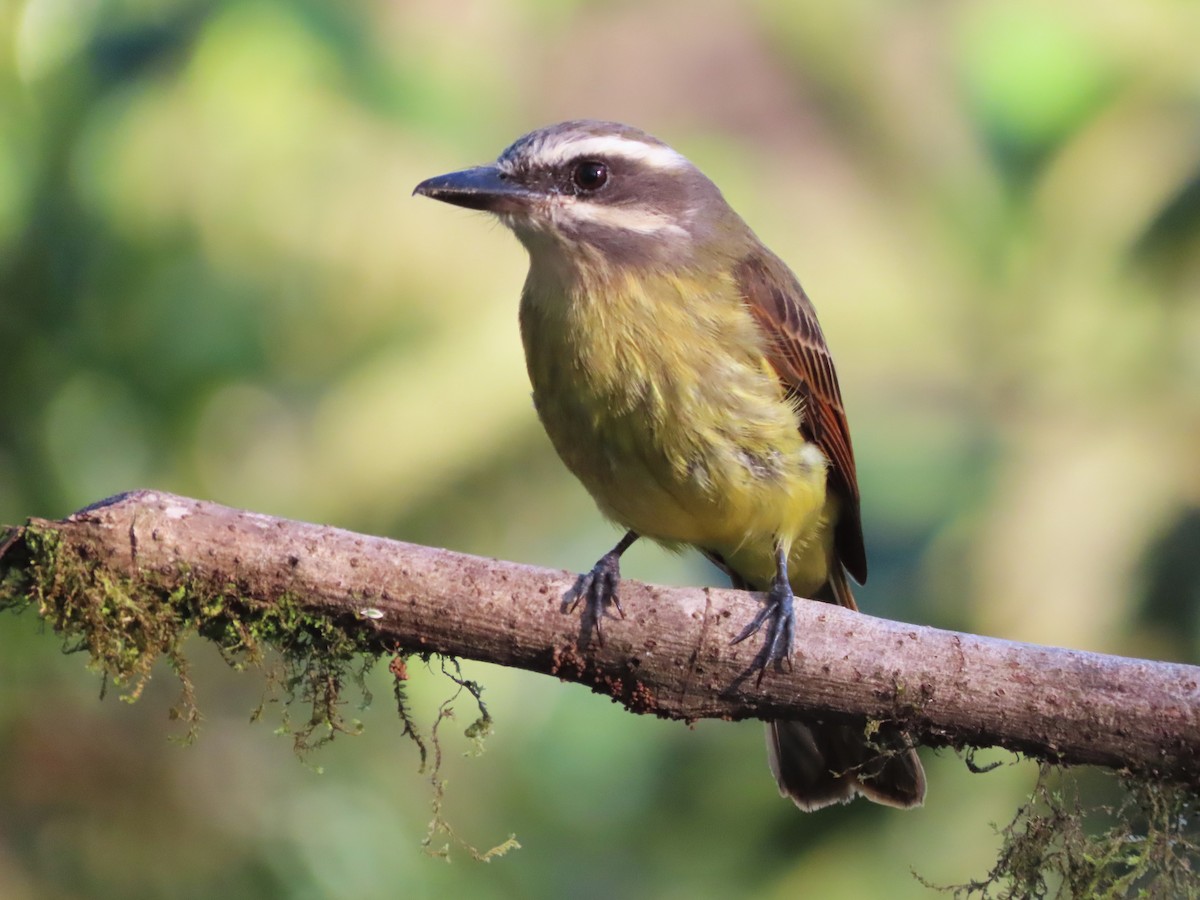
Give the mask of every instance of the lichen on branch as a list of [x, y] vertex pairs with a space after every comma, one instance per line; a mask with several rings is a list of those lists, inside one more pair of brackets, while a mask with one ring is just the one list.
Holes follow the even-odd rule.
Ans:
[[439, 658], [457, 693], [468, 692], [479, 712], [467, 730], [468, 739], [483, 735], [491, 726], [479, 685], [462, 677], [454, 660], [461, 657], [521, 668], [586, 685], [637, 712], [677, 719], [805, 718], [856, 723], [868, 729], [886, 721], [924, 744], [961, 748], [1000, 746], [1053, 764], [1095, 764], [1134, 779], [1140, 804], [1117, 812], [1159, 823], [1095, 835], [1046, 790], [1003, 833], [1007, 850], [988, 879], [957, 887], [960, 896], [1004, 897], [1051, 890], [1053, 884], [1142, 887], [1154, 864], [1192, 865], [1196, 842], [1174, 826], [1192, 820], [1200, 779], [1200, 668], [1030, 645], [884, 620], [820, 603], [798, 601], [796, 613], [804, 640], [791, 669], [754, 678], [754, 648], [730, 642], [758, 608], [756, 595], [734, 590], [669, 588], [623, 581], [624, 616], [606, 623], [604, 643], [587, 645], [577, 617], [562, 614], [561, 597], [574, 581], [573, 574], [490, 560], [262, 515], [158, 492], [141, 491], [105, 500], [62, 521], [34, 520], [0, 539], [0, 610], [33, 609], [56, 629], [68, 650], [88, 651], [93, 664], [131, 700], [139, 695], [158, 656], [165, 657], [184, 685], [177, 714], [194, 730], [198, 716], [183, 643], [191, 633], [211, 641], [233, 668], [265, 667], [271, 684], [307, 708], [307, 720], [291, 730], [301, 751], [359, 726], [345, 715], [344, 687], [358, 683], [375, 660], [388, 655], [400, 717], [431, 778], [434, 814], [426, 845], [435, 854], [457, 844], [483, 859], [516, 843], [481, 852], [464, 843], [442, 819], [439, 728], [453, 714], [453, 702], [441, 705], [426, 738], [405, 702], [410, 660]]

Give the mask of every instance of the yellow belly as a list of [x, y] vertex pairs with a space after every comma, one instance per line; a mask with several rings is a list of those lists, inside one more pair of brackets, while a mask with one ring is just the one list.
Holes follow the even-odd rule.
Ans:
[[835, 510], [826, 507], [826, 458], [799, 433], [801, 412], [786, 397], [763, 352], [763, 337], [731, 286], [700, 292], [675, 279], [628, 285], [599, 297], [530, 297], [532, 278], [523, 299], [522, 328], [536, 408], [552, 443], [607, 517], [639, 534], [672, 547], [690, 545], [717, 553], [750, 584], [765, 589], [773, 574], [776, 543], [788, 549], [792, 587], [803, 595], [824, 583]]

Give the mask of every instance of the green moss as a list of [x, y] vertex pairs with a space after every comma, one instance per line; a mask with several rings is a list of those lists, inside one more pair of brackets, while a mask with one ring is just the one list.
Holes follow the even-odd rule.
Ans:
[[1200, 821], [1200, 799], [1180, 786], [1103, 775], [1103, 788], [1119, 791], [1117, 802], [1086, 802], [1081, 799], [1081, 774], [1090, 770], [1063, 770], [1043, 763], [1034, 792], [1009, 824], [999, 831], [1004, 841], [996, 864], [985, 878], [959, 885], [936, 887], [960, 900], [1014, 900], [1018, 898], [1180, 898], [1200, 898]]
[[[212, 642], [229, 665], [237, 670], [259, 666], [268, 672], [269, 691], [282, 691], [285, 700], [285, 726], [294, 736], [299, 752], [328, 741], [334, 734], [360, 728], [343, 715], [343, 687], [349, 682], [358, 685], [367, 698], [364, 675], [385, 649], [373, 631], [350, 617], [336, 619], [305, 608], [294, 595], [285, 594], [269, 601], [248, 596], [233, 581], [218, 585], [184, 571], [167, 578], [143, 571], [136, 577], [118, 575], [89, 558], [87, 550], [68, 546], [52, 528], [30, 526], [10, 531], [0, 543], [0, 611], [33, 608], [61, 636], [65, 652], [87, 651], [91, 666], [120, 688], [122, 699], [132, 702], [139, 697], [158, 658], [165, 657], [181, 682], [181, 699], [172, 716], [187, 722], [190, 737], [200, 719], [183, 644], [194, 633]], [[308, 717], [293, 728], [286, 711], [292, 700], [307, 707]]]
[[[343, 716], [343, 691], [348, 682], [356, 686], [366, 706], [371, 700], [364, 676], [379, 657], [389, 656], [399, 717], [420, 755], [421, 770], [430, 776], [432, 817], [424, 846], [431, 855], [446, 856], [454, 845], [484, 862], [520, 846], [512, 836], [494, 848], [480, 851], [457, 835], [442, 813], [445, 790], [439, 726], [455, 717], [454, 703], [465, 691], [479, 713], [464, 732], [477, 754], [492, 727], [479, 684], [464, 678], [455, 659], [441, 657], [441, 672], [455, 685], [452, 694], [438, 709], [426, 739], [407, 703], [408, 663], [414, 656], [429, 665], [431, 653], [409, 654], [384, 643], [367, 619], [335, 612], [329, 615], [305, 606], [300, 597], [286, 593], [269, 601], [251, 596], [233, 580], [196, 576], [184, 569], [166, 577], [141, 570], [136, 577], [119, 575], [95, 560], [95, 551], [70, 545], [50, 526], [26, 526], [0, 534], [0, 612], [34, 609], [61, 636], [65, 653], [87, 651], [91, 666], [120, 688], [122, 699], [133, 702], [140, 696], [159, 657], [165, 658], [180, 680], [181, 696], [171, 715], [187, 724], [187, 740], [194, 736], [200, 718], [183, 643], [194, 633], [214, 644], [227, 664], [238, 671], [258, 667], [267, 672], [267, 691], [253, 718], [259, 717], [267, 703], [282, 699], [283, 731], [292, 734], [298, 754], [330, 741], [337, 733], [360, 731], [360, 724]], [[288, 711], [297, 703], [307, 710], [305, 720], [293, 724]]]
[[[445, 781], [441, 774], [442, 752], [438, 731], [444, 722], [455, 718], [454, 704], [464, 691], [472, 697], [479, 715], [464, 733], [473, 742], [475, 755], [483, 753], [483, 740], [491, 731], [492, 720], [482, 699], [483, 687], [476, 682], [464, 678], [457, 660], [442, 660], [441, 672], [458, 686], [458, 690], [441, 704], [431, 730], [431, 742], [433, 753], [433, 763], [430, 778], [433, 794], [431, 803], [433, 815], [422, 844], [426, 854], [439, 858], [449, 859], [451, 847], [456, 846], [466, 851], [477, 861], [488, 862], [522, 846], [513, 834], [499, 844], [487, 850], [481, 850], [463, 839], [444, 816]], [[422, 761], [424, 769], [425, 758], [422, 744]]]

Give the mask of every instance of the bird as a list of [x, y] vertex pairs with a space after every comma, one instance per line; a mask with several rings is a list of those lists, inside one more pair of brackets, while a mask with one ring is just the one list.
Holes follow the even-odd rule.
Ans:
[[[789, 267], [762, 243], [709, 178], [677, 150], [640, 129], [615, 122], [579, 118], [539, 128], [518, 138], [492, 162], [423, 180], [413, 194], [495, 215], [524, 245], [531, 264], [520, 296], [519, 322], [535, 409], [558, 455], [591, 495], [603, 515], [625, 529], [625, 534], [567, 594], [602, 640], [601, 622], [612, 608], [619, 615], [620, 556], [642, 537], [671, 549], [696, 548], [728, 574], [736, 588], [766, 592], [765, 602], [734, 643], [765, 629], [760, 673], [789, 659], [796, 638], [794, 600], [797, 595], [857, 609], [849, 579], [865, 583], [867, 568], [854, 456], [836, 371], [812, 303]], [[860, 797], [906, 809], [923, 804], [926, 778], [914, 747], [896, 724], [880, 726], [790, 719], [767, 722], [768, 760], [781, 794], [807, 812]]]

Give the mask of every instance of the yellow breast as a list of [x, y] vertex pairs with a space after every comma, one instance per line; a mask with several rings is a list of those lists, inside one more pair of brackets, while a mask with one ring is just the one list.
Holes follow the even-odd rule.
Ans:
[[573, 284], [531, 271], [522, 300], [522, 332], [536, 409], [559, 455], [590, 492], [604, 514], [625, 527], [667, 545], [689, 544], [720, 553], [746, 580], [765, 586], [773, 571], [772, 552], [777, 539], [791, 549], [794, 586], [808, 591], [824, 580], [829, 533], [825, 491], [826, 460], [817, 447], [804, 440], [799, 429], [802, 411], [789, 401], [765, 356], [765, 339], [728, 278], [706, 281], [686, 276], [620, 276]]

